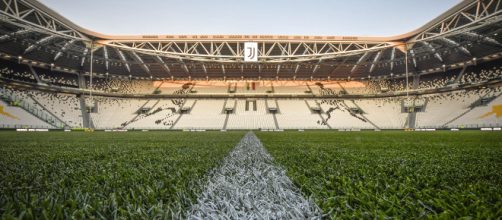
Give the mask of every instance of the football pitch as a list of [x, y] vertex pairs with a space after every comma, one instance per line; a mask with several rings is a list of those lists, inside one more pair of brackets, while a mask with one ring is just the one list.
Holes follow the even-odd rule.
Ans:
[[[45, 218], [49, 219], [86, 218], [112, 219], [117, 218], [186, 218], [198, 203], [211, 201], [200, 199], [207, 190], [207, 183], [211, 181], [219, 167], [225, 166], [232, 156], [252, 157], [257, 154], [245, 154], [247, 147], [241, 147], [237, 153], [231, 153], [247, 132], [128, 132], [118, 133], [98, 132], [88, 133], [70, 132], [28, 133], [0, 132], [0, 218]], [[340, 132], [320, 131], [288, 132], [254, 132], [266, 150], [259, 154], [271, 154], [274, 165], [282, 169], [301, 195], [319, 209], [321, 218], [450, 218], [471, 217], [477, 219], [502, 218], [502, 133], [496, 132], [463, 131], [457, 132], [442, 131], [432, 132]], [[244, 208], [235, 212], [247, 212]]]

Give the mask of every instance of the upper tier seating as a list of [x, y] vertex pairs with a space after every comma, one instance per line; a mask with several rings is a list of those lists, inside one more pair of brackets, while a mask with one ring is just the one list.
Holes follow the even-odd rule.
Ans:
[[460, 79], [460, 83], [462, 84], [471, 83], [475, 83], [485, 81], [491, 79], [497, 78], [501, 78], [502, 76], [502, 67], [498, 66], [499, 67], [495, 66], [487, 69], [482, 69], [479, 71], [471, 71], [464, 73]]
[[75, 74], [67, 73], [63, 73], [46, 69], [33, 67], [35, 68], [34, 69], [38, 75], [41, 81], [55, 85], [59, 86], [68, 87], [78, 88], [78, 76]]
[[32, 73], [28, 66], [26, 65], [0, 59], [0, 77], [14, 80], [28, 82], [33, 83], [37, 83], [37, 81], [35, 77]]

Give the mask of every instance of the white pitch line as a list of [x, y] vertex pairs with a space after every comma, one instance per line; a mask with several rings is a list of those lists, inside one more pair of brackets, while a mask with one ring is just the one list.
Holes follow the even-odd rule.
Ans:
[[209, 173], [209, 179], [198, 199], [196, 204], [192, 205], [190, 212], [187, 215], [189, 219], [320, 219], [322, 214], [318, 206], [313, 202], [303, 197], [300, 191], [291, 181], [286, 175], [285, 170], [274, 165], [272, 157], [267, 153], [259, 139], [252, 132], [248, 132], [224, 160], [222, 165]]

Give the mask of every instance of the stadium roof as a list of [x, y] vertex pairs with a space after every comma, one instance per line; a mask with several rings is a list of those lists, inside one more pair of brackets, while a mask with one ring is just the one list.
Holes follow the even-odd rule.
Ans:
[[[365, 77], [404, 73], [407, 53], [410, 72], [419, 72], [434, 69], [440, 69], [475, 59], [500, 53], [502, 49], [501, 17], [502, 7], [501, 0], [467, 0], [460, 3], [433, 20], [414, 31], [396, 36], [383, 37], [333, 36], [245, 35], [157, 35], [111, 36], [85, 29], [75, 24], [36, 0], [13, 0], [0, 2], [0, 51], [15, 57], [19, 57], [52, 66], [79, 72], [88, 72], [91, 66], [89, 60], [93, 60], [93, 72], [100, 74], [108, 74], [157, 78], [274, 78], [289, 79]], [[245, 42], [256, 42], [258, 46], [258, 62], [244, 62], [244, 46]]]

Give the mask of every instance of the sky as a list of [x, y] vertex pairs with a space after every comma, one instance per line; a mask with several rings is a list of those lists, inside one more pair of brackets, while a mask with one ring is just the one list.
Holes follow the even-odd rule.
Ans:
[[80, 26], [100, 33], [114, 35], [175, 34], [265, 34], [282, 35], [321, 35], [344, 36], [392, 36], [406, 33], [418, 28], [460, 2], [460, 0], [135, 0], [40, 0], [40, 1]]

